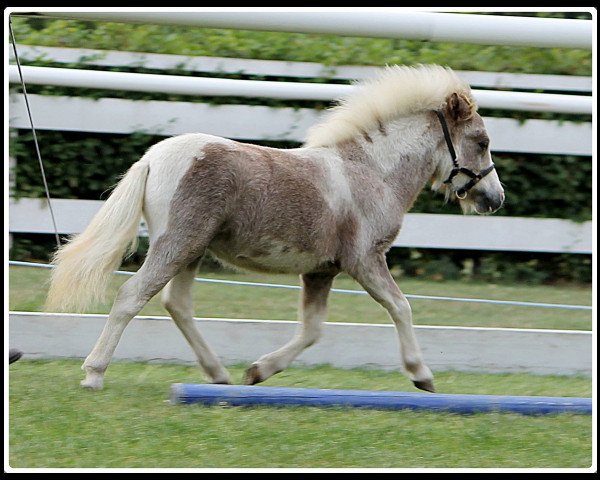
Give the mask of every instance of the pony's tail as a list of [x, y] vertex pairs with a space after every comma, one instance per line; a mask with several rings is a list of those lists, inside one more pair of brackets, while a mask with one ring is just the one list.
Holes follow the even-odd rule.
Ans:
[[73, 237], [55, 253], [53, 260], [55, 266], [51, 275], [51, 282], [45, 306], [49, 311], [84, 311], [94, 303], [102, 301], [112, 272], [119, 267], [126, 252], [136, 248], [139, 223], [142, 215], [143, 201], [149, 168], [148, 160], [143, 158], [132, 166], [117, 185], [108, 199], [94, 217], [85, 231]]

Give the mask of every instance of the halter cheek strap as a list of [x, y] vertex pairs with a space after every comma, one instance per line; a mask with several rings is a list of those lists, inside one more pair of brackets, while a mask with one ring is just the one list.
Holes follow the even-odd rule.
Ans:
[[466, 198], [468, 191], [476, 185], [480, 180], [493, 171], [495, 167], [493, 163], [487, 168], [478, 173], [476, 173], [465, 167], [460, 167], [457, 161], [457, 157], [450, 134], [446, 120], [443, 113], [438, 110], [436, 112], [442, 128], [444, 136], [452, 161], [454, 167], [447, 178], [443, 183], [446, 184], [452, 184], [454, 177], [461, 173], [467, 175], [471, 179], [464, 186], [456, 190], [455, 191], [455, 195], [460, 199]]

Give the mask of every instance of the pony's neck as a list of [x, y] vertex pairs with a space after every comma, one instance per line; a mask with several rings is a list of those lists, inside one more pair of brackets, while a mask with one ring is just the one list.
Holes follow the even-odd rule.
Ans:
[[[360, 162], [367, 166], [385, 181], [392, 188], [405, 212], [410, 208], [426, 184], [434, 175], [438, 166], [435, 156], [435, 152], [439, 144], [439, 140], [432, 126], [431, 117], [426, 112], [379, 124], [378, 128], [372, 131], [364, 132], [346, 145], [337, 148], [347, 160]], [[349, 151], [347, 145], [353, 145], [352, 155], [344, 155], [343, 150]]]

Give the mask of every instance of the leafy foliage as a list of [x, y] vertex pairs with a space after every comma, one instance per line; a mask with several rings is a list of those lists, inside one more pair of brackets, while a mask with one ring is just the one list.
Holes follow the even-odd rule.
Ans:
[[[105, 199], [111, 187], [117, 183], [121, 175], [142, 156], [145, 150], [163, 138], [139, 133], [127, 135], [83, 134], [77, 132], [39, 131], [37, 136], [51, 194], [55, 198]], [[44, 189], [34, 148], [32, 134], [27, 131], [20, 131], [11, 143], [11, 154], [17, 161], [14, 171], [16, 184], [14, 197], [44, 197]]]
[[[37, 135], [43, 160], [47, 171], [48, 183], [52, 196], [59, 198], [103, 199], [112, 185], [116, 184], [120, 176], [151, 146], [164, 137], [139, 132], [129, 135], [87, 134], [75, 132], [39, 131]], [[579, 221], [591, 220], [592, 165], [583, 158], [571, 156], [499, 154], [494, 157], [507, 194], [506, 206], [497, 215], [551, 218], [563, 218]], [[16, 179], [15, 197], [43, 197], [44, 193], [31, 132], [19, 131], [11, 142], [11, 154], [17, 161], [14, 171]], [[411, 210], [416, 213], [459, 213], [459, 207], [453, 204], [445, 205], [440, 195], [423, 192]], [[297, 145], [290, 142], [260, 142], [270, 146], [283, 148]]]

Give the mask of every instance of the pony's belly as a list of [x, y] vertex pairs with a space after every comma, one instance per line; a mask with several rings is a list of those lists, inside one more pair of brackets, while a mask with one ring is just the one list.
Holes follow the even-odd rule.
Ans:
[[243, 269], [272, 273], [291, 273], [300, 274], [315, 271], [332, 260], [328, 258], [323, 258], [311, 252], [307, 252], [296, 250], [290, 247], [285, 247], [266, 252], [260, 251], [232, 250], [219, 245], [212, 245], [208, 248], [217, 258], [227, 264]]

